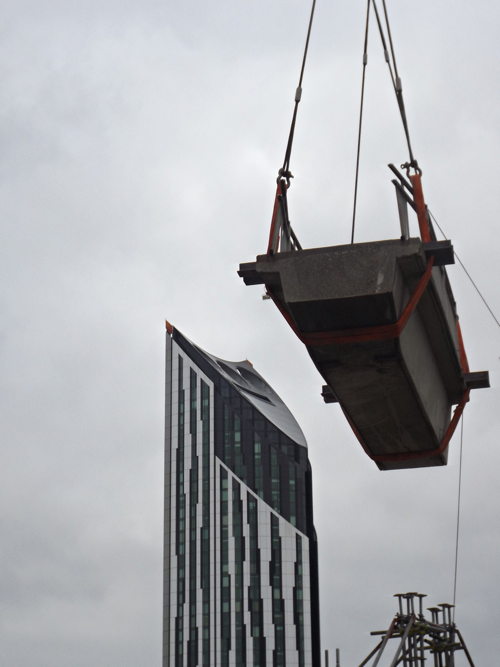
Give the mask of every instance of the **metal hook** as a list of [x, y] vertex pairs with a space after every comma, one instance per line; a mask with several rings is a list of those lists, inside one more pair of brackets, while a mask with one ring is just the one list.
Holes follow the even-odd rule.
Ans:
[[409, 176], [410, 169], [413, 168], [417, 174], [422, 175], [422, 171], [419, 166], [417, 160], [412, 160], [412, 161], [401, 164], [401, 169], [405, 169], [407, 176]]
[[290, 181], [293, 177], [293, 174], [288, 170], [283, 169], [285, 168], [280, 168], [278, 173], [277, 182], [278, 184], [281, 180], [286, 182], [286, 188], [288, 189], [290, 186]]

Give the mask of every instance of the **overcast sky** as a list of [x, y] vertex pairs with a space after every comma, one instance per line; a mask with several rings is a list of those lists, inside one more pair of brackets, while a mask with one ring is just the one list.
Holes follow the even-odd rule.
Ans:
[[[453, 438], [448, 467], [383, 473], [365, 456], [337, 407], [321, 403], [321, 380], [303, 348], [260, 287], [245, 287], [236, 274], [238, 265], [265, 251], [277, 171], [283, 158], [310, 5], [304, 0], [184, 0], [180, 3], [152, 0], [3, 0], [0, 34], [0, 209], [1, 213], [0, 350], [1, 428], [0, 664], [7, 667], [151, 667], [161, 661], [164, 349], [165, 317], [205, 350], [229, 360], [250, 359], [294, 412], [307, 437], [314, 476], [315, 517], [319, 540], [323, 647], [341, 649], [342, 667], [358, 664], [374, 644], [368, 632], [388, 626], [395, 609], [392, 593], [410, 590], [429, 593], [429, 604], [452, 601], [460, 438]], [[500, 12], [496, 1], [400, 0], [388, 3], [415, 153], [422, 168], [427, 202], [498, 317], [500, 310], [498, 231], [498, 36]], [[291, 165], [295, 178], [288, 197], [292, 222], [304, 247], [349, 242], [365, 1], [318, 2]], [[465, 413], [461, 528], [456, 619], [477, 665], [495, 665], [500, 654], [500, 444], [500, 332], [460, 269], [449, 267], [472, 370], [490, 369], [493, 389], [474, 392]], [[357, 240], [399, 237], [395, 199], [386, 163], [407, 161], [404, 141], [377, 34], [371, 30], [360, 184]]]

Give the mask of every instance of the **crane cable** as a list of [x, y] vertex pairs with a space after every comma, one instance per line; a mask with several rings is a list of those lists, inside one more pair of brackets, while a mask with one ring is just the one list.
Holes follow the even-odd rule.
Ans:
[[455, 552], [454, 574], [453, 585], [453, 623], [455, 620], [456, 591], [457, 589], [458, 561], [459, 546], [460, 528], [461, 493], [462, 475], [463, 447], [464, 421], [463, 413], [462, 413], [461, 422], [460, 444], [459, 467], [458, 488], [457, 511], [456, 529]]
[[358, 185], [359, 175], [360, 157], [361, 139], [363, 115], [366, 71], [368, 60], [368, 55], [367, 51], [368, 45], [368, 35], [369, 23], [371, 0], [367, 0], [365, 31], [364, 41], [363, 62], [360, 107], [358, 129], [357, 148], [355, 177], [354, 196], [352, 222], [351, 235], [351, 244], [354, 244], [355, 221], [356, 217]]
[[389, 19], [386, 4], [386, 0], [382, 0], [386, 27], [390, 46], [390, 50], [392, 58], [392, 68], [391, 64], [377, 6], [375, 0], [373, 0], [374, 9], [377, 17], [377, 21], [382, 42], [384, 49], [384, 55], [388, 65], [403, 125], [408, 148], [410, 161], [408, 165], [418, 170], [418, 165], [414, 157], [412, 148], [403, 96], [402, 82], [398, 72], [396, 59]]
[[[408, 170], [411, 166], [417, 172], [421, 173], [413, 153], [403, 94], [401, 78], [398, 71], [389, 19], [385, 0], [382, 0], [387, 39], [376, 0], [368, 0], [366, 16], [361, 94], [358, 130], [357, 153], [355, 175], [354, 197], [351, 233], [351, 244], [354, 243], [355, 222], [356, 216], [359, 173], [361, 136], [364, 102], [365, 81], [368, 58], [367, 50], [368, 44], [368, 34], [370, 3], [373, 7], [384, 53], [384, 58], [387, 64], [392, 84], [394, 89], [401, 118], [409, 154], [409, 161], [402, 166]], [[388, 39], [390, 50], [387, 45]]]
[[[463, 262], [454, 250], [454, 256], [457, 260], [472, 285], [488, 311], [498, 328], [500, 328], [500, 319], [496, 315], [492, 308], [489, 304], [485, 297], [467, 269]], [[442, 228], [439, 224], [436, 218], [430, 209], [428, 209], [432, 220], [441, 233], [444, 239], [448, 238]]]
[[[463, 455], [464, 421], [464, 415], [462, 414], [461, 419], [460, 442], [459, 465], [457, 503], [456, 535], [455, 546], [453, 588], [453, 622], [455, 622], [456, 601], [456, 597], [458, 573], [458, 563], [460, 536], [461, 498]], [[454, 255], [469, 280], [484, 304], [495, 323], [500, 329], [500, 322], [468, 270], [455, 251]], [[433, 222], [439, 230], [444, 239], [448, 238], [443, 229], [430, 209], [428, 209], [431, 218]]]
[[285, 178], [288, 186], [290, 185], [290, 180], [293, 176], [290, 172], [290, 160], [294, 136], [298, 107], [302, 94], [302, 84], [307, 56], [310, 38], [314, 16], [316, 3], [316, 0], [313, 0], [310, 15], [305, 46], [302, 61], [298, 85], [295, 94], [295, 101], [294, 108], [289, 135], [282, 168], [280, 169], [278, 178]]

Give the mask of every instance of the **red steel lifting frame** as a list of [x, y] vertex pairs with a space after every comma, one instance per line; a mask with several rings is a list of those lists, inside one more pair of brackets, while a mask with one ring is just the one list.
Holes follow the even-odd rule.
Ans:
[[[269, 290], [269, 295], [298, 338], [305, 344], [312, 346], [334, 344], [344, 344], [386, 340], [399, 337], [420, 300], [431, 278], [434, 261], [432, 257], [428, 259], [426, 269], [419, 281], [415, 290], [405, 307], [399, 319], [393, 324], [336, 331], [301, 333], [296, 326], [292, 318]], [[374, 455], [368, 449], [361, 435], [349, 417], [344, 411], [347, 420], [361, 445], [368, 456], [377, 463], [407, 461], [441, 454], [447, 447], [454, 433], [465, 406], [469, 399], [470, 389], [466, 388], [455, 410], [445, 433], [438, 447], [433, 450], [420, 452], [398, 453], [387, 455]], [[424, 198], [420, 173], [410, 176], [414, 194], [414, 200], [422, 242], [432, 241], [427, 209]], [[268, 255], [276, 248], [279, 231], [278, 223], [279, 197], [283, 195], [284, 182], [278, 182], [269, 238]], [[459, 357], [463, 374], [470, 372], [460, 327], [457, 318], [457, 330], [459, 346]]]

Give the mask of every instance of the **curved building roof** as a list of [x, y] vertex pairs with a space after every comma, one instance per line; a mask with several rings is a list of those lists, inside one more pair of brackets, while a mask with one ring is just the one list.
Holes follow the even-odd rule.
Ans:
[[274, 424], [277, 428], [299, 445], [307, 447], [306, 439], [298, 423], [286, 405], [272, 388], [254, 368], [252, 364], [247, 360], [235, 362], [224, 360], [208, 353], [193, 343], [177, 330], [172, 327], [174, 338], [178, 342], [187, 344], [196, 350], [216, 372], [232, 385], [234, 389], [244, 397], [257, 410], [269, 421]]

